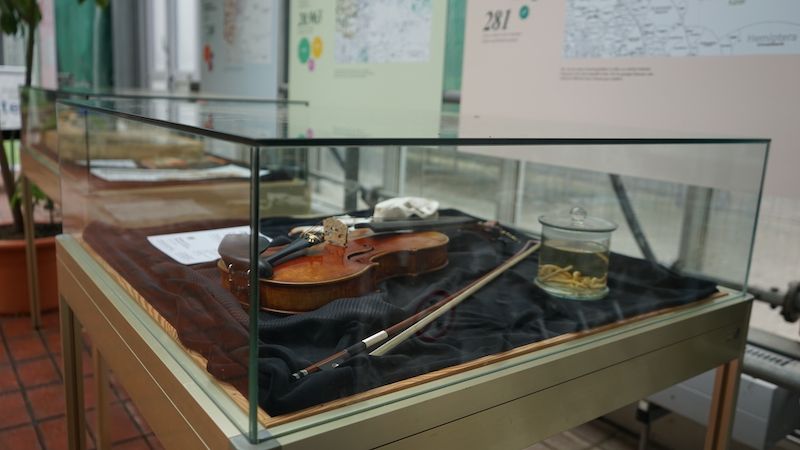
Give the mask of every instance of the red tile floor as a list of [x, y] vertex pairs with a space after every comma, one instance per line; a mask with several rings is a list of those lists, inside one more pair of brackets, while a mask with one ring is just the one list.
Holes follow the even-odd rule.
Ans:
[[[26, 316], [16, 317], [0, 316], [0, 450], [24, 450], [31, 449], [54, 450], [67, 448], [65, 407], [62, 372], [61, 352], [57, 312], [49, 312], [42, 315], [42, 328], [35, 332], [31, 327], [30, 318]], [[161, 449], [162, 447], [140, 415], [123, 389], [112, 382], [109, 409], [109, 432], [113, 449]], [[83, 356], [84, 394], [87, 425], [87, 448], [95, 449], [95, 437], [96, 403], [94, 391], [91, 354], [89, 344], [85, 343]]]

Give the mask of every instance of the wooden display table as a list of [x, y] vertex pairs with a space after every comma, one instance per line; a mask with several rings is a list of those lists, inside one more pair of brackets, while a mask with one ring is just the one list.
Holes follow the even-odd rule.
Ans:
[[[70, 449], [84, 448], [80, 337], [82, 328], [95, 346], [98, 388], [102, 398], [105, 367], [112, 370], [165, 448], [288, 448], [295, 449], [344, 448], [451, 448], [455, 449], [522, 448], [593, 419], [717, 366], [717, 378], [706, 443], [706, 449], [727, 449], [752, 298], [728, 291], [714, 298], [641, 316], [585, 332], [565, 335], [383, 387], [286, 416], [272, 417], [261, 414], [260, 444], [253, 446], [241, 432], [248, 429], [247, 414], [229, 387], [220, 384], [144, 309], [123, 281], [113, 275], [73, 236], [60, 236], [57, 243], [62, 336]], [[105, 417], [103, 401], [98, 403], [98, 418]], [[98, 447], [102, 449], [104, 432], [101, 422]]]

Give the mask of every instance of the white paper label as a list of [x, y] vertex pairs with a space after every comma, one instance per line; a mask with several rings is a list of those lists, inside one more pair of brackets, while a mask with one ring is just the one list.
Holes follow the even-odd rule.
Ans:
[[150, 236], [146, 238], [155, 247], [177, 262], [187, 265], [210, 262], [220, 258], [218, 251], [219, 244], [226, 235], [233, 234], [250, 234], [250, 226], [239, 226], [226, 228]]
[[[114, 168], [137, 169], [138, 166], [135, 160], [129, 159], [92, 159], [90, 163], [93, 169], [96, 168]], [[86, 166], [88, 162], [84, 160], [80, 160], [76, 162], [80, 165]]]
[[[117, 167], [92, 167], [91, 173], [101, 179], [113, 182], [147, 182], [170, 181], [191, 181], [232, 178], [250, 178], [250, 169], [231, 164], [207, 169], [142, 169], [136, 168], [132, 169]], [[268, 170], [261, 170], [260, 175], [268, 174]]]

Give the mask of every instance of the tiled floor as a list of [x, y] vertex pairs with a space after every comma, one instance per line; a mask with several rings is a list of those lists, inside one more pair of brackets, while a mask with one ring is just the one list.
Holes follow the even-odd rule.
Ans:
[[[34, 449], [51, 450], [67, 448], [64, 397], [61, 366], [58, 314], [53, 312], [43, 314], [43, 328], [38, 331], [32, 331], [29, 317], [0, 317], [0, 449]], [[114, 384], [112, 379], [109, 419], [110, 436], [114, 449], [158, 449], [162, 448], [122, 388]], [[87, 445], [89, 449], [94, 448], [95, 439], [96, 401], [93, 388], [93, 376], [88, 344], [84, 350], [84, 393], [87, 423]]]
[[[0, 449], [31, 449], [54, 450], [67, 448], [64, 397], [62, 381], [58, 316], [54, 311], [43, 314], [43, 329], [32, 331], [29, 317], [0, 317]], [[114, 384], [112, 378], [110, 417], [110, 434], [114, 449], [158, 449], [162, 448], [122, 388]], [[603, 422], [595, 421], [550, 438], [530, 448], [536, 450], [624, 450], [636, 448], [634, 438]], [[96, 402], [94, 391], [90, 349], [88, 345], [84, 348], [84, 394], [87, 424], [87, 443], [89, 449], [94, 448], [96, 432]]]
[[[528, 448], [527, 450], [634, 450], [638, 447], [636, 439], [628, 433], [599, 420], [585, 424], [563, 433], [551, 437], [540, 443]], [[648, 448], [654, 449], [658, 447], [652, 445]]]

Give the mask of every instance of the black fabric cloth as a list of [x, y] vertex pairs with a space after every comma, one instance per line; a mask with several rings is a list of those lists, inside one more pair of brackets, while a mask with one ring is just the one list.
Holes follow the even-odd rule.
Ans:
[[[383, 357], [358, 355], [335, 369], [320, 371], [298, 381], [290, 381], [291, 374], [396, 323], [452, 293], [498, 266], [518, 250], [527, 237], [511, 229], [518, 241], [472, 227], [448, 230], [448, 266], [438, 271], [413, 277], [395, 277], [378, 285], [376, 291], [362, 297], [338, 299], [315, 311], [289, 316], [261, 312], [259, 323], [259, 404], [273, 417], [398, 381], [566, 333], [585, 330], [642, 314], [707, 298], [717, 290], [713, 283], [683, 276], [640, 259], [614, 254], [610, 257], [609, 295], [601, 301], [574, 301], [552, 298], [533, 283], [537, 270], [537, 256], [526, 259]], [[95, 222], [84, 233], [84, 239], [174, 326], [182, 343], [207, 358], [209, 373], [247, 393], [247, 318], [232, 295], [220, 287], [220, 274], [213, 263], [184, 267], [165, 256], [146, 242], [147, 235], [220, 227], [232, 224], [191, 224], [142, 230], [122, 230]], [[319, 223], [318, 219], [300, 221], [283, 217], [262, 221], [262, 232], [271, 236], [283, 236], [296, 225]]]
[[[270, 414], [282, 414], [524, 345], [570, 332], [585, 330], [641, 314], [706, 298], [716, 291], [714, 283], [681, 276], [659, 265], [618, 254], [610, 258], [609, 284], [610, 294], [600, 301], [575, 301], [552, 298], [533, 283], [538, 267], [538, 258], [533, 256], [518, 264], [416, 335], [381, 357], [360, 354], [336, 368], [315, 373], [297, 382], [288, 381], [290, 374], [345, 348], [372, 334], [390, 326], [457, 290], [496, 267], [515, 253], [528, 238], [517, 231], [518, 241], [470, 228], [446, 231], [451, 240], [448, 247], [449, 264], [445, 269], [415, 277], [393, 278], [381, 284], [376, 292], [359, 298], [340, 299], [314, 311], [289, 317], [262, 312], [259, 334], [261, 340], [259, 366], [261, 403]], [[292, 223], [274, 221], [264, 223], [263, 232], [269, 235], [283, 234]]]

